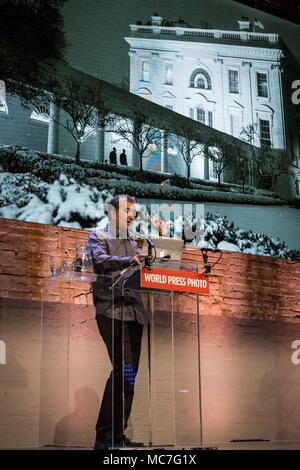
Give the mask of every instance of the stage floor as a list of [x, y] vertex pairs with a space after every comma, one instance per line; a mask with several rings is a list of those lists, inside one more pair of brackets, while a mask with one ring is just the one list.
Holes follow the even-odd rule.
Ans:
[[[258, 442], [232, 442], [211, 444], [207, 444], [203, 449], [214, 450], [214, 449], [221, 450], [228, 450], [232, 451], [237, 450], [237, 451], [242, 450], [300, 450], [300, 441], [275, 442], [262, 441]], [[25, 448], [8, 449], [12, 450], [69, 450], [85, 450], [89, 451], [93, 449], [89, 447], [65, 446], [42, 446], [40, 447], [23, 449]], [[157, 447], [131, 448], [121, 448], [120, 450], [124, 451], [129, 450], [138, 450], [142, 451], [157, 450], [191, 450], [195, 448], [183, 447], [161, 447], [155, 446]]]

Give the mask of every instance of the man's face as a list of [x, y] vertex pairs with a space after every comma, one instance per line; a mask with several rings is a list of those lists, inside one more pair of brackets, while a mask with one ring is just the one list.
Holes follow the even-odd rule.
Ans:
[[127, 238], [130, 226], [136, 217], [136, 208], [134, 202], [127, 201], [127, 199], [121, 199], [119, 202], [119, 207], [115, 214], [116, 218], [115, 221], [117, 230], [120, 238]]

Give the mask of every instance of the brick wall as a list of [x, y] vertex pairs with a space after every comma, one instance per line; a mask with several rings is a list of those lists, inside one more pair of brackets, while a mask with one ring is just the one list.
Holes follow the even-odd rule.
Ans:
[[[92, 446], [95, 423], [101, 398], [110, 367], [105, 347], [97, 331], [89, 284], [72, 283], [71, 290], [64, 282], [44, 292], [44, 303], [41, 297], [42, 279], [49, 274], [49, 258], [54, 255], [57, 263], [63, 258], [73, 260], [75, 245], [87, 239], [86, 231], [2, 219], [0, 223], [1, 240], [0, 291], [0, 339], [6, 343], [6, 363], [0, 365], [0, 447], [29, 447], [47, 444]], [[249, 255], [223, 253], [221, 261], [212, 269], [210, 295], [201, 297], [200, 336], [203, 432], [205, 443], [227, 442], [232, 439], [247, 439], [300, 440], [299, 377], [299, 366], [291, 361], [293, 341], [300, 340], [300, 314], [299, 295], [300, 265]], [[195, 296], [175, 296], [176, 315], [170, 317], [170, 297], [159, 298], [155, 303], [156, 313], [152, 330], [152, 394], [154, 401], [152, 417], [153, 441], [157, 444], [171, 444], [175, 435], [177, 445], [199, 445], [198, 358], [197, 325], [195, 311]], [[148, 350], [145, 331], [141, 361], [136, 388], [136, 393], [128, 433], [130, 437], [147, 442], [149, 438]], [[201, 253], [185, 250], [184, 259], [202, 262]], [[220, 254], [212, 254], [210, 260], [215, 261]]]
[[[210, 295], [202, 297], [201, 313], [207, 315], [217, 315], [261, 319], [274, 319], [300, 322], [300, 264], [282, 261], [266, 257], [236, 253], [223, 252], [220, 262], [214, 267], [210, 280]], [[1, 297], [15, 299], [40, 301], [41, 297], [41, 291], [42, 279], [50, 274], [49, 267], [51, 256], [57, 265], [64, 259], [71, 263], [75, 255], [76, 245], [85, 241], [88, 236], [88, 231], [11, 220], [3, 218], [0, 222], [1, 249], [0, 281]], [[193, 260], [202, 267], [202, 256], [199, 250], [185, 250], [183, 254], [183, 260]], [[76, 303], [85, 302], [92, 306], [92, 298], [84, 295], [75, 297]], [[214, 253], [209, 255], [209, 259], [212, 263], [218, 259], [219, 255]], [[82, 284], [78, 285], [74, 282], [74, 289], [81, 292]], [[64, 300], [63, 296], [68, 294], [59, 293], [55, 300]]]

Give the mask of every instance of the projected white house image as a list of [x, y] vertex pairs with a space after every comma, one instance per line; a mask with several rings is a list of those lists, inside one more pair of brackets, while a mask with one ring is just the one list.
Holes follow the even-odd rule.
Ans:
[[[300, 151], [298, 118], [291, 100], [291, 77], [299, 68], [299, 64], [277, 33], [263, 30], [263, 25], [260, 21], [252, 22], [245, 17], [236, 21], [236, 30], [212, 29], [206, 21], [195, 28], [183, 20], [171, 21], [158, 15], [153, 17], [144, 24], [130, 24], [130, 35], [125, 37], [129, 47], [130, 75], [129, 84], [130, 92], [215, 129], [259, 146], [266, 145], [275, 150], [284, 150], [294, 163], [299, 159]], [[71, 156], [74, 143], [66, 130], [60, 126], [65, 118], [63, 111], [54, 106], [40, 106], [25, 110], [21, 108], [17, 98], [1, 95], [0, 115], [1, 121], [1, 141], [6, 144], [15, 143], [39, 150]], [[119, 135], [111, 132], [104, 134], [90, 130], [82, 137], [82, 159], [100, 161], [106, 160], [113, 147], [117, 148], [117, 156], [125, 148], [128, 164], [134, 166], [138, 165], [132, 155], [132, 144], [121, 139]], [[145, 169], [186, 176], [186, 166], [177, 149], [162, 132], [162, 142], [157, 149], [151, 148], [144, 162]], [[215, 180], [217, 176], [211, 161], [200, 154], [193, 159], [190, 170], [192, 177]], [[292, 190], [299, 195], [299, 182], [296, 176]], [[256, 131], [250, 136], [242, 133], [252, 125]], [[129, 93], [126, 99], [130, 107], [135, 105]], [[180, 123], [174, 112], [173, 123]], [[226, 182], [226, 175], [222, 174], [222, 179]], [[235, 180], [231, 173], [230, 181]]]
[[[291, 55], [279, 36], [275, 33], [264, 32], [262, 23], [253, 24], [246, 18], [238, 20], [236, 31], [210, 29], [207, 23], [196, 29], [184, 21], [174, 22], [167, 21], [160, 16], [153, 16], [146, 25], [140, 24], [130, 25], [130, 36], [125, 38], [130, 47], [130, 91], [136, 94], [209, 126], [241, 139], [242, 129], [248, 126], [257, 126], [261, 142], [254, 140], [255, 144], [265, 143], [275, 149], [285, 149], [295, 157], [299, 157], [299, 134], [294, 114], [289, 112], [290, 104], [290, 96], [287, 89], [289, 68], [294, 65]], [[158, 171], [166, 168], [170, 171], [185, 172], [181, 158], [174, 158], [175, 149], [169, 148], [169, 154], [165, 156], [168, 163], [152, 159], [152, 164]], [[206, 165], [203, 157], [199, 156], [192, 163], [192, 176], [203, 178], [214, 178], [213, 169]]]
[[[63, 105], [70, 90], [62, 87], [57, 97], [47, 89], [48, 102], [29, 103], [26, 109], [21, 107], [19, 94], [0, 93], [0, 161], [3, 171], [0, 176], [1, 217], [82, 228], [93, 228], [104, 215], [102, 203], [109, 194], [128, 193], [143, 201], [172, 201], [204, 203], [206, 212], [229, 218], [237, 227], [284, 240], [292, 250], [299, 247], [300, 148], [299, 107], [292, 102], [293, 84], [300, 76], [299, 54], [294, 42], [299, 27], [261, 13], [257, 19], [250, 8], [219, 0], [191, 2], [192, 9], [171, 2], [151, 7], [131, 10], [123, 1], [113, 5], [105, 0], [106, 10], [98, 11], [96, 3], [91, 1], [86, 12], [78, 0], [74, 1], [78, 7], [75, 12], [67, 1], [64, 11], [67, 37], [70, 44], [64, 64], [59, 63], [56, 76], [63, 81], [89, 85], [93, 95], [87, 104], [85, 96], [73, 96], [74, 108], [97, 111], [103, 97], [108, 115], [126, 121], [130, 129], [121, 129], [120, 123], [105, 126], [102, 121], [82, 123]], [[81, 28], [83, 12], [89, 25], [88, 37]], [[145, 139], [141, 155], [132, 141]], [[118, 7], [122, 10], [117, 29], [114, 24]], [[17, 195], [26, 192], [26, 198]]]

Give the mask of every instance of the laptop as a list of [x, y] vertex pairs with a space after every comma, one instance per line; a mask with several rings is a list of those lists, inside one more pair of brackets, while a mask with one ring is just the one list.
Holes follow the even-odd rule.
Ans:
[[[184, 240], [168, 237], [160, 237], [156, 238], [150, 239], [153, 244], [154, 244], [156, 252], [156, 259], [152, 266], [171, 269], [175, 269], [180, 268], [182, 252], [184, 244]], [[142, 254], [147, 255], [148, 253], [148, 245], [146, 241], [144, 241], [142, 252]], [[153, 256], [155, 253], [154, 248], [152, 252]]]

